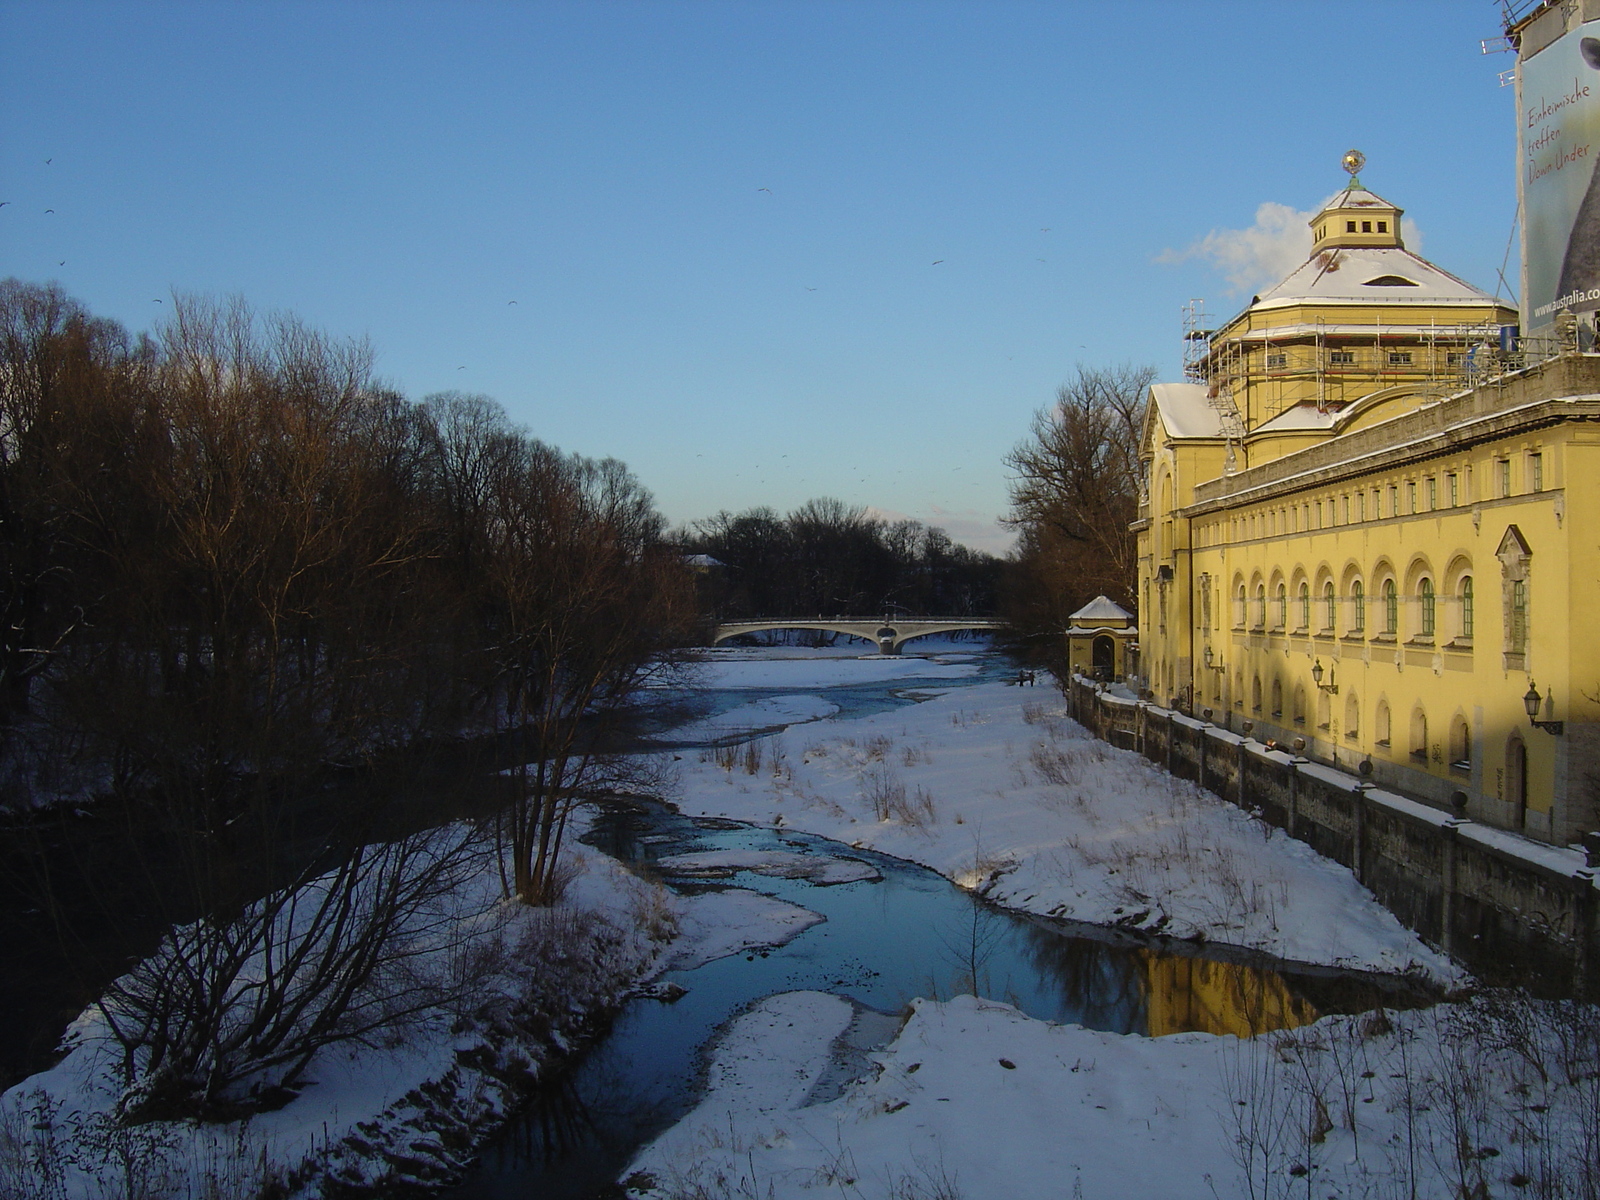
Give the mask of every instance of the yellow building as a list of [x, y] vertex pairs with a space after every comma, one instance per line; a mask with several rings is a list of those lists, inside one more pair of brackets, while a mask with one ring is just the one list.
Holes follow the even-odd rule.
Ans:
[[[1591, 616], [1600, 565], [1600, 356], [1579, 353], [1575, 337], [1532, 366], [1517, 358], [1516, 311], [1404, 249], [1399, 210], [1354, 180], [1311, 221], [1313, 248], [1307, 263], [1216, 330], [1195, 332], [1188, 380], [1152, 386], [1143, 440], [1146, 492], [1138, 515], [1141, 685], [1148, 696], [1284, 745], [1472, 817], [1564, 844], [1595, 826], [1600, 771], [1600, 621]], [[1537, 691], [1537, 727], [1526, 711]]]

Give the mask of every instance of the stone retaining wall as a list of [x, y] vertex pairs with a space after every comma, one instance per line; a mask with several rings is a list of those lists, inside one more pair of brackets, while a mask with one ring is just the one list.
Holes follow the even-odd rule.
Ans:
[[1350, 869], [1405, 924], [1489, 982], [1528, 986], [1543, 994], [1600, 997], [1600, 889], [1581, 851], [1553, 847], [1482, 825], [1368, 783], [1358, 777], [1267, 746], [1171, 710], [1106, 693], [1080, 675], [1067, 688], [1071, 715], [1099, 738], [1135, 752], [1247, 809]]

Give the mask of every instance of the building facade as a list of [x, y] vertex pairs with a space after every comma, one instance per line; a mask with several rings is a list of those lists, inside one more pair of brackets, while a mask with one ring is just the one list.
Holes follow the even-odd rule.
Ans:
[[1138, 517], [1141, 686], [1147, 696], [1328, 762], [1481, 820], [1564, 845], [1600, 823], [1600, 623], [1593, 603], [1600, 585], [1600, 356], [1579, 351], [1576, 331], [1533, 366], [1518, 357], [1516, 310], [1405, 250], [1399, 209], [1360, 185], [1358, 155], [1350, 184], [1311, 221], [1313, 248], [1307, 263], [1218, 328], [1193, 330], [1187, 380], [1152, 386], [1142, 446], [1146, 490]]

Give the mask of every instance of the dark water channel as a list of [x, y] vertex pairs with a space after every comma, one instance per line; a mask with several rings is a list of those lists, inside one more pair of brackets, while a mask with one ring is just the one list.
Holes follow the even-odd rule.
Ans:
[[[838, 1048], [836, 1069], [824, 1089], [839, 1087], [867, 1066], [865, 1052], [890, 1041], [908, 1002], [918, 996], [941, 998], [971, 992], [1010, 1003], [1036, 1018], [1128, 1034], [1163, 1034], [1192, 1029], [1237, 1034], [1299, 1025], [1328, 1012], [1425, 1002], [1387, 979], [1347, 972], [1289, 967], [1228, 949], [1159, 942], [1015, 915], [976, 900], [931, 870], [800, 833], [682, 816], [662, 807], [609, 809], [585, 840], [685, 894], [713, 886], [747, 887], [817, 912], [826, 918], [783, 947], [735, 955], [664, 977], [688, 990], [675, 1002], [635, 999], [622, 1011], [609, 1034], [531, 1102], [482, 1156], [479, 1168], [451, 1197], [564, 1200], [619, 1195], [614, 1183], [638, 1148], [686, 1113], [695, 1102], [703, 1049], [721, 1026], [747, 1006], [774, 993], [807, 988], [845, 996], [857, 1009], [857, 1020]], [[827, 854], [861, 860], [877, 868], [882, 879], [827, 886], [742, 872], [715, 883], [660, 872], [653, 864], [666, 856], [733, 849]]]

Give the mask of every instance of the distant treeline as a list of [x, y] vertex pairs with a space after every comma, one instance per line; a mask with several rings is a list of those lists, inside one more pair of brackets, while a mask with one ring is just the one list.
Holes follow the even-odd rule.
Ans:
[[992, 617], [1002, 560], [953, 542], [943, 530], [911, 519], [891, 522], [870, 516], [867, 510], [827, 498], [811, 500], [784, 517], [764, 506], [736, 515], [725, 512], [693, 524], [682, 536], [686, 554], [705, 554], [721, 565], [702, 567], [702, 589], [708, 605], [722, 619], [884, 614]]

